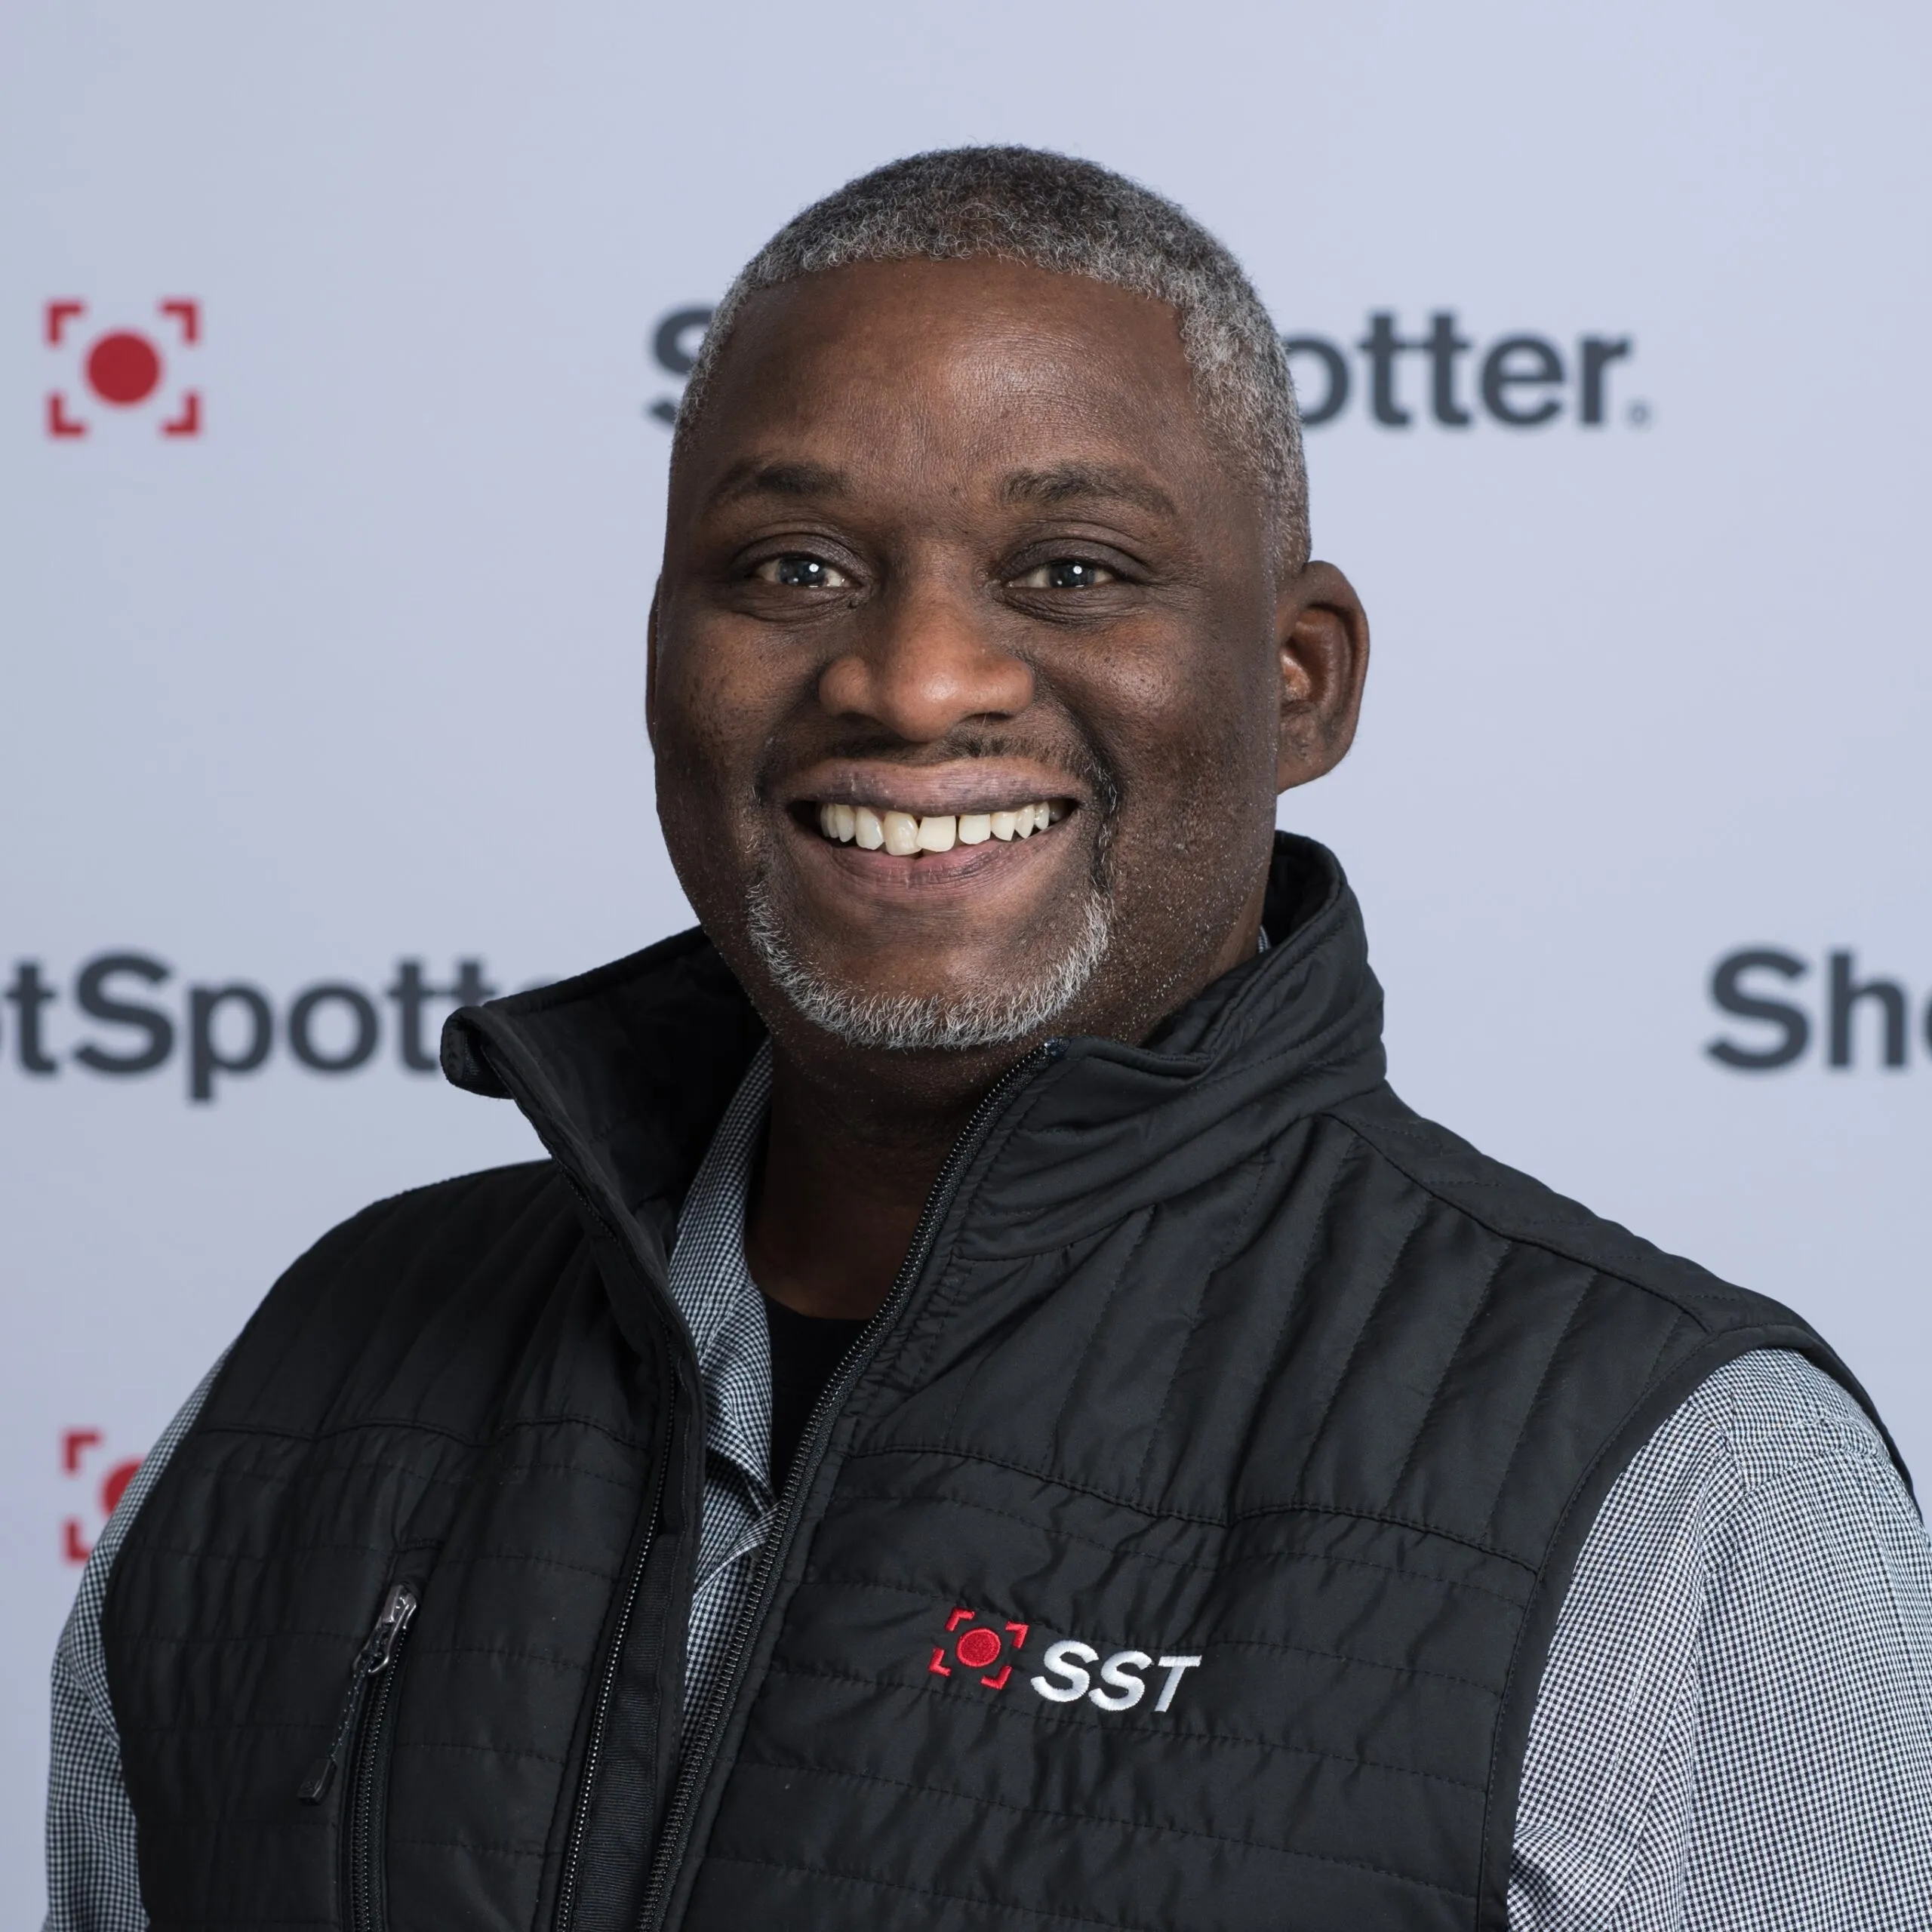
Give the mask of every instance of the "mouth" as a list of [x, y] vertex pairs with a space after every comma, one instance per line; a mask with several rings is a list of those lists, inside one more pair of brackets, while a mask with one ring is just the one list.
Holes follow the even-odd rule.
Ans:
[[1062, 821], [1077, 807], [1070, 798], [1048, 798], [1011, 804], [984, 804], [984, 808], [924, 814], [871, 804], [831, 801], [801, 802], [800, 817], [829, 843], [899, 858], [916, 859], [951, 853], [957, 848], [1026, 841]]

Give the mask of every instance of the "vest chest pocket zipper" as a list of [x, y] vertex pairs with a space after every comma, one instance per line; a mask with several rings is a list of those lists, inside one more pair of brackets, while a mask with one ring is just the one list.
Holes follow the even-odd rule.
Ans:
[[341, 1715], [328, 1753], [312, 1768], [297, 1793], [301, 1802], [321, 1803], [340, 1771], [345, 1772], [341, 1827], [342, 1923], [345, 1932], [381, 1932], [386, 1921], [382, 1857], [394, 1700], [399, 1657], [420, 1598], [415, 1583], [401, 1580], [386, 1591], [377, 1619], [355, 1660]]

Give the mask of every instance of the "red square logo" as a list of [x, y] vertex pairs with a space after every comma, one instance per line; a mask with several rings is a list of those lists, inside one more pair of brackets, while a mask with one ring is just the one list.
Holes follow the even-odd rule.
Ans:
[[151, 418], [158, 435], [168, 439], [192, 438], [202, 434], [202, 396], [192, 376], [202, 335], [202, 304], [195, 298], [174, 297], [158, 299], [151, 316], [130, 320], [92, 315], [88, 302], [76, 297], [50, 300], [44, 311], [44, 344], [59, 366], [45, 401], [45, 433], [55, 441], [85, 439], [103, 421], [122, 415]]

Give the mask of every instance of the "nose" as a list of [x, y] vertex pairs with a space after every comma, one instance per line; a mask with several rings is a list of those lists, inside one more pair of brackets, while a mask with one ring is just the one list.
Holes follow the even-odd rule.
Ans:
[[819, 680], [819, 700], [833, 715], [870, 720], [908, 743], [934, 743], [969, 720], [1011, 718], [1025, 710], [1034, 698], [1034, 678], [1030, 667], [992, 636], [989, 617], [965, 589], [930, 585], [904, 587], [875, 606], [863, 636], [826, 666]]

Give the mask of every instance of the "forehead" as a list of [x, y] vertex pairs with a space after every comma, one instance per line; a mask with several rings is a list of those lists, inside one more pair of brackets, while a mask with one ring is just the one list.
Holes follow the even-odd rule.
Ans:
[[1089, 278], [1001, 260], [857, 264], [758, 293], [747, 302], [717, 365], [682, 466], [697, 502], [727, 472], [748, 460], [802, 460], [829, 465], [894, 488], [968, 488], [1012, 469], [1097, 460], [1137, 468], [1177, 499], [1219, 496], [1226, 469], [1203, 415], [1174, 310], [1166, 304]]

